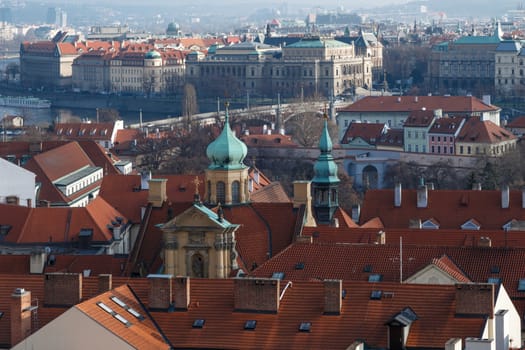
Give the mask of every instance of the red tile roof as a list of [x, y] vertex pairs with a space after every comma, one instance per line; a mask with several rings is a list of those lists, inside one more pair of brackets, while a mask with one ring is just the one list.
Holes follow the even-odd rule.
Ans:
[[[149, 310], [149, 315], [157, 323], [158, 329], [148, 317], [144, 324], [134, 324], [128, 329], [129, 333], [118, 333], [124, 338], [137, 345], [142, 344], [134, 327], [148, 329], [151, 335], [140, 333], [147, 339], [162, 339], [160, 332], [164, 333], [172, 344], [182, 348], [230, 348], [233, 344], [244, 349], [277, 348], [297, 349], [318, 348], [345, 349], [356, 340], [362, 340], [370, 347], [383, 348], [388, 346], [388, 330], [385, 323], [408, 306], [413, 310], [418, 319], [411, 324], [407, 345], [416, 348], [442, 348], [450, 338], [481, 337], [485, 321], [483, 317], [461, 318], [455, 316], [455, 305], [456, 287], [448, 285], [419, 285], [382, 282], [378, 284], [363, 282], [344, 282], [343, 287], [346, 291], [340, 315], [323, 315], [324, 293], [324, 283], [295, 281], [283, 294], [278, 313], [234, 312], [234, 284], [232, 279], [214, 280], [192, 278], [190, 285], [190, 305], [188, 311], [168, 312]], [[97, 278], [91, 277], [82, 279], [83, 297], [86, 302], [77, 306], [81, 310], [106, 326], [110, 331], [117, 332], [124, 331], [118, 324], [114, 324], [96, 309], [94, 303], [100, 300], [115, 305], [108, 297], [115, 294], [138, 311], [143, 311], [141, 303], [148, 307], [149, 282], [144, 278], [128, 279], [113, 277], [113, 284], [116, 288], [93, 299], [88, 300], [98, 294]], [[24, 288], [30, 291], [35, 299], [44, 300], [44, 276], [24, 276], [0, 275], [0, 310], [8, 311], [0, 321], [0, 332], [0, 344], [9, 347], [10, 317], [9, 301], [14, 288]], [[66, 310], [65, 308], [52, 308], [42, 305], [38, 311], [39, 326], [43, 327]], [[379, 300], [370, 300], [370, 293], [379, 288], [390, 295]], [[255, 331], [247, 331], [242, 328], [246, 320], [257, 320]], [[311, 332], [299, 332], [298, 328], [301, 322], [311, 322]], [[202, 329], [191, 327], [195, 319], [204, 319], [205, 323]], [[127, 283], [132, 289], [119, 287]]]
[[522, 192], [518, 190], [511, 190], [509, 196], [509, 208], [502, 208], [502, 192], [494, 190], [484, 190], [480, 191], [470, 190], [428, 190], [428, 206], [424, 208], [417, 208], [417, 190], [402, 190], [401, 207], [394, 207], [394, 189], [370, 190], [366, 192], [365, 197], [361, 211], [360, 222], [366, 222], [375, 218], [379, 218], [386, 228], [395, 229], [405, 229], [409, 227], [409, 222], [414, 219], [419, 219], [423, 222], [434, 217], [440, 224], [440, 228], [458, 230], [470, 219], [475, 219], [480, 223], [482, 231], [493, 230], [503, 232], [503, 226], [514, 219], [521, 221], [525, 220], [524, 204], [522, 202]]
[[[158, 328], [154, 321], [134, 294], [128, 285], [122, 285], [112, 290], [94, 297], [86, 301], [75, 306], [75, 308], [81, 311], [107, 330], [117, 336], [136, 349], [173, 349], [164, 339], [161, 332]], [[100, 307], [97, 303], [102, 303], [129, 322], [130, 325], [125, 325], [111, 314]], [[139, 314], [143, 319], [138, 319], [132, 314], [128, 312], [129, 307]], [[117, 297], [119, 301], [125, 304], [126, 308], [113, 301], [111, 297]]]
[[404, 123], [404, 127], [429, 127], [432, 122], [434, 118], [434, 110], [412, 110]]
[[488, 111], [496, 111], [500, 109], [495, 106], [486, 104], [482, 101], [475, 97], [469, 96], [376, 96], [367, 96], [345, 107], [338, 109], [338, 111], [345, 112], [405, 112], [424, 109], [431, 110], [443, 109], [443, 113], [449, 113], [453, 114], [462, 113], [476, 113]]
[[510, 128], [525, 128], [525, 116], [520, 116], [518, 117], [517, 117], [507, 124], [507, 127]]
[[341, 144], [346, 144], [350, 143], [353, 139], [358, 138], [362, 139], [369, 144], [375, 144], [377, 140], [379, 140], [382, 135], [385, 128], [385, 124], [379, 123], [356, 123], [354, 122], [349, 125], [341, 141]]
[[489, 143], [496, 144], [501, 142], [505, 142], [518, 139], [517, 137], [505, 129], [498, 126], [490, 121], [481, 121], [476, 116], [468, 119], [462, 128], [457, 138], [458, 142], [479, 143]]
[[434, 123], [430, 129], [429, 128], [429, 133], [436, 134], [450, 134], [452, 135], [456, 133], [458, 128], [462, 125], [462, 122], [467, 119], [464, 117], [454, 116], [456, 117], [444, 117], [436, 119]]
[[293, 141], [291, 136], [278, 134], [272, 134], [270, 135], [243, 135], [239, 138], [249, 147], [298, 147], [298, 145]]

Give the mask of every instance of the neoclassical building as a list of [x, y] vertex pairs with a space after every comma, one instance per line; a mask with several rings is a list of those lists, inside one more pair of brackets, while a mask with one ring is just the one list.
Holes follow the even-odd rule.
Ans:
[[281, 47], [267, 45], [255, 42], [245, 42], [230, 46], [211, 48], [206, 56], [195, 52], [187, 56], [186, 67], [186, 79], [197, 87], [200, 96], [242, 96], [248, 93], [254, 96], [274, 96], [278, 94], [289, 97], [309, 96], [313, 95], [334, 96], [354, 87], [372, 86], [372, 59], [367, 53], [357, 49], [354, 43], [350, 44], [330, 38], [311, 36]]

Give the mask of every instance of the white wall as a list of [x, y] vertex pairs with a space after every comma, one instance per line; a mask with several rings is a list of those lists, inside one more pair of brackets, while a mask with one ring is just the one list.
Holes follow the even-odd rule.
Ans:
[[26, 207], [29, 198], [31, 201], [31, 206], [35, 207], [36, 190], [35, 183], [36, 176], [35, 174], [12, 163], [0, 157], [0, 203], [6, 203], [6, 196], [17, 196], [19, 199], [19, 204]]
[[112, 333], [92, 319], [74, 307], [73, 307], [45, 326], [12, 348], [14, 350], [21, 350], [32, 349], [37, 350], [41, 349], [68, 350], [72, 349], [81, 350], [103, 349], [122, 350], [134, 349], [133, 347]]

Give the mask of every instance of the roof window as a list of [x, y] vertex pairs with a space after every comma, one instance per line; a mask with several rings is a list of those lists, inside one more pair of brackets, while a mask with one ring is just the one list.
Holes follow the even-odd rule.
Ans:
[[382, 296], [382, 291], [380, 290], [375, 290], [371, 292], [370, 299], [373, 300], [380, 300]]
[[381, 274], [370, 274], [368, 278], [368, 282], [378, 282], [382, 281], [382, 277], [383, 278]]
[[247, 330], [255, 330], [257, 322], [256, 320], [247, 320], [244, 325], [244, 329]]
[[519, 280], [518, 285], [518, 291], [523, 292], [525, 292], [525, 278], [523, 278]]
[[192, 328], [203, 328], [204, 324], [205, 324], [205, 320], [203, 319], [198, 319], [194, 320], [194, 321], [192, 325]]
[[299, 326], [299, 331], [302, 332], [310, 332], [311, 328], [311, 322], [301, 322], [301, 324]]
[[285, 273], [283, 272], [275, 272], [273, 273], [271, 278], [273, 279], [277, 279], [282, 280], [284, 279]]
[[501, 284], [501, 278], [493, 277], [489, 277], [487, 281], [487, 283], [489, 283], [497, 285]]
[[303, 270], [305, 266], [303, 262], [299, 262], [295, 265], [295, 269], [298, 270]]

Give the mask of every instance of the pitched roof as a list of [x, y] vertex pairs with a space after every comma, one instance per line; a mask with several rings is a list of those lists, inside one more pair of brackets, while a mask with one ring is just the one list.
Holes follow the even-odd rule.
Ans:
[[460, 126], [461, 126], [466, 117], [458, 116], [448, 117], [437, 118], [432, 125], [428, 132], [430, 134], [455, 134]]
[[70, 140], [111, 140], [115, 126], [115, 123], [108, 122], [104, 123], [57, 123], [54, 128], [57, 136]]
[[520, 116], [518, 117], [517, 117], [507, 124], [507, 127], [510, 128], [525, 128], [525, 116]]
[[341, 144], [346, 144], [355, 138], [359, 137], [365, 141], [369, 144], [375, 144], [377, 140], [379, 140], [385, 130], [385, 123], [358, 123], [354, 122], [350, 124], [341, 140]]
[[423, 221], [434, 217], [440, 224], [440, 229], [446, 229], [459, 230], [464, 223], [473, 218], [479, 222], [482, 231], [493, 230], [502, 232], [505, 225], [514, 219], [521, 221], [525, 220], [525, 214], [523, 210], [522, 191], [512, 189], [509, 193], [509, 208], [502, 208], [502, 191], [492, 190], [477, 191], [473, 190], [428, 190], [428, 207], [417, 208], [417, 190], [403, 189], [401, 193], [401, 207], [394, 207], [394, 189], [388, 189], [384, 190], [370, 190], [366, 192], [364, 201], [361, 209], [360, 222], [366, 222], [374, 218], [379, 218], [386, 228], [407, 229], [411, 220], [416, 219]]
[[460, 113], [469, 113], [491, 111], [499, 111], [498, 107], [486, 104], [477, 98], [472, 96], [380, 96], [367, 96], [349, 105], [338, 109], [339, 112], [406, 112], [425, 109], [432, 110], [442, 109], [443, 113], [455, 114]]
[[[136, 297], [128, 285], [122, 285], [112, 290], [94, 297], [75, 306], [74, 307], [88, 316], [105, 329], [117, 336], [133, 347], [139, 349], [172, 349], [173, 347], [164, 338], [162, 333], [155, 322], [148, 313], [141, 303]], [[127, 324], [116, 318], [115, 315], [105, 310], [99, 305], [101, 303], [113, 312], [119, 315], [124, 320], [128, 322]], [[128, 310], [134, 310], [133, 314]], [[140, 315], [141, 319], [135, 316]]]
[[[408, 306], [417, 316], [410, 329], [407, 346], [421, 348], [440, 348], [452, 337], [481, 337], [485, 321], [483, 317], [455, 317], [456, 287], [447, 285], [421, 285], [380, 282], [380, 288], [391, 296], [377, 300], [370, 300], [371, 292], [378, 289], [378, 284], [363, 282], [343, 282], [342, 288], [346, 291], [340, 315], [323, 315], [324, 287], [323, 282], [294, 281], [292, 287], [286, 289], [280, 302], [279, 313], [234, 312], [234, 279], [215, 280], [203, 279], [192, 279], [189, 288], [191, 301], [187, 311], [171, 312], [148, 310], [157, 327], [147, 318], [143, 324], [134, 324], [127, 330], [122, 330], [121, 336], [138, 346], [143, 340], [153, 341], [152, 337], [162, 339], [162, 333], [168, 338], [170, 343], [182, 348], [229, 348], [233, 344], [242, 349], [279, 348], [301, 349], [314, 348], [345, 349], [356, 340], [361, 340], [371, 347], [384, 348], [388, 346], [387, 328], [384, 324]], [[98, 277], [82, 278], [83, 300], [87, 302], [76, 307], [105, 325], [110, 331], [119, 332], [122, 328], [97, 310], [94, 305], [99, 299], [121, 311], [109, 297], [113, 292], [137, 311], [145, 311], [140, 303], [147, 307], [149, 303], [149, 281], [143, 277], [133, 279], [113, 277], [113, 290], [90, 300], [98, 294]], [[8, 327], [0, 327], [0, 343], [9, 347], [10, 315], [9, 301], [14, 288], [22, 288], [31, 291], [33, 299], [44, 300], [44, 276], [26, 276], [0, 275], [0, 310], [7, 310], [0, 324], [6, 323]], [[43, 327], [67, 309], [41, 305], [38, 311], [39, 325]], [[257, 320], [256, 327], [253, 331], [243, 330], [246, 320]], [[300, 322], [311, 322], [311, 332], [299, 332]], [[203, 328], [193, 328], [192, 324], [197, 318], [205, 321]], [[151, 332], [147, 334], [133, 330], [134, 326]], [[118, 288], [127, 283], [130, 287]], [[140, 334], [144, 340], [136, 338]]]
[[488, 143], [495, 144], [508, 141], [515, 140], [517, 139], [517, 137], [505, 129], [498, 126], [490, 121], [481, 121], [479, 118], [473, 117], [468, 119], [462, 128], [457, 138], [458, 142], [477, 143]]
[[432, 110], [428, 110], [412, 110], [406, 120], [404, 124], [405, 127], [427, 127], [431, 124], [434, 119], [434, 113]]
[[250, 199], [252, 202], [256, 202], [260, 203], [264, 202], [268, 203], [287, 202], [291, 201], [281, 184], [278, 182], [273, 182], [265, 186], [250, 194]]

